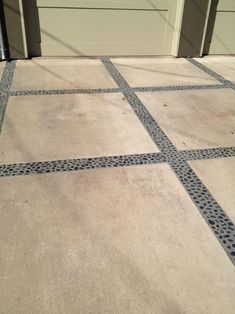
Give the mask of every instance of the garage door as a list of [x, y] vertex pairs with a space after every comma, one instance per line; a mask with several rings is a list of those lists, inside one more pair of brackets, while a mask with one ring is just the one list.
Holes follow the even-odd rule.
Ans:
[[204, 53], [207, 54], [235, 54], [235, 37], [234, 33], [235, 25], [235, 0], [212, 0], [211, 10], [208, 25], [208, 29], [206, 39]]
[[69, 0], [38, 0], [37, 4], [39, 20], [41, 51], [42, 56], [80, 56], [87, 55], [91, 56], [108, 55], [171, 55], [177, 5], [177, 0]]

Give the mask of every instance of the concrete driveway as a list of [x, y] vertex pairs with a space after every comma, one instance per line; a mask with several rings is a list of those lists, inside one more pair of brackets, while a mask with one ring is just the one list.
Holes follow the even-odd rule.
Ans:
[[141, 313], [173, 314], [180, 313], [234, 313], [235, 303], [235, 126], [235, 57], [206, 57], [201, 59], [145, 58], [87, 59], [38, 59], [0, 63], [1, 80], [0, 117], [1, 125], [0, 148], [0, 260], [0, 280], [1, 286], [0, 313], [14, 314]]

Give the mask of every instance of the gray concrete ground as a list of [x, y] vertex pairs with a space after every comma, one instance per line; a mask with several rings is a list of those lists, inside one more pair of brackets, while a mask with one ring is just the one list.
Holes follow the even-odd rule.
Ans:
[[235, 57], [206, 57], [201, 59], [146, 58], [88, 59], [38, 59], [0, 63], [1, 86], [0, 111], [1, 130], [0, 141], [0, 246], [0, 313], [14, 314], [141, 313], [206, 313], [234, 313], [235, 303], [235, 116]]

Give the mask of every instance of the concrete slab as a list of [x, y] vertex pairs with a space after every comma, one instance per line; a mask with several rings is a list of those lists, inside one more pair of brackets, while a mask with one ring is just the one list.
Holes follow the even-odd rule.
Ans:
[[184, 85], [207, 84], [218, 84], [218, 82], [207, 74], [202, 71], [183, 59], [165, 58], [118, 58], [116, 59], [112, 59], [112, 61], [117, 68], [127, 81], [131, 87], [137, 87], [167, 86], [177, 85]]
[[9, 163], [52, 160], [62, 159], [116, 155], [151, 152], [158, 152], [158, 149], [132, 110], [123, 96], [115, 93], [116, 94], [92, 94], [45, 96], [27, 96], [11, 97], [8, 104], [2, 132], [0, 139], [0, 163]]
[[197, 58], [196, 60], [209, 68], [225, 78], [235, 83], [235, 56], [208, 56], [201, 58]]
[[5, 66], [6, 62], [4, 61], [0, 61], [0, 81], [2, 77], [2, 76]]
[[207, 160], [189, 161], [190, 164], [197, 174], [207, 187], [212, 194], [228, 215], [233, 221], [235, 224], [235, 189], [234, 191], [235, 183], [235, 156], [230, 158], [223, 158]]
[[196, 313], [234, 313], [235, 301], [235, 268], [167, 164], [148, 166], [94, 170], [90, 171], [5, 178], [0, 179], [1, 199], [1, 216], [0, 225], [1, 253], [0, 282], [2, 286], [1, 301], [1, 309], [3, 313], [48, 313], [53, 314], [72, 313]]
[[178, 149], [194, 149], [220, 147], [226, 147], [235, 146], [235, 93], [231, 90], [205, 90], [201, 91], [181, 91], [154, 93], [139, 93], [138, 95], [149, 111], [153, 118], [157, 120], [161, 127]]
[[117, 87], [117, 86], [105, 68], [100, 60], [92, 59], [37, 59], [37, 58], [30, 61], [24, 60], [17, 62], [15, 73], [12, 85], [12, 90], [24, 90], [47, 89], [66, 89], [87, 88], [108, 88]]

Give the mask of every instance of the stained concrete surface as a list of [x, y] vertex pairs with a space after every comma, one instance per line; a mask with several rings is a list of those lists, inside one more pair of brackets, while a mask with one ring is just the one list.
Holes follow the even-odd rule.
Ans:
[[194, 90], [192, 91], [181, 91], [158, 93], [139, 93], [138, 95], [145, 105], [153, 117], [157, 120], [161, 127], [169, 137], [177, 148], [182, 150], [193, 149], [223, 147], [235, 146], [235, 93], [231, 90]]
[[12, 85], [13, 90], [61, 89], [91, 88], [106, 88], [117, 87], [115, 83], [112, 79], [100, 60], [92, 59], [65, 59], [61, 58], [55, 59], [44, 59], [36, 58], [32, 61], [24, 60], [17, 62], [15, 73]]
[[142, 313], [233, 313], [235, 305], [234, 293], [235, 289], [235, 268], [224, 253], [222, 248], [204, 221], [168, 165], [164, 164], [116, 169], [107, 169], [58, 174], [53, 174], [1, 179], [0, 186], [2, 191], [0, 232], [2, 264], [0, 270], [2, 283], [4, 287], [1, 298], [1, 308], [3, 313]]
[[[0, 201], [0, 313], [15, 314], [131, 313], [188, 314], [234, 313], [235, 303], [235, 270], [234, 265], [213, 231], [203, 218], [181, 182], [167, 163], [135, 166], [87, 170], [69, 172], [65, 169], [60, 173], [19, 173], [14, 177], [14, 168], [24, 162], [45, 161], [101, 156], [124, 155], [159, 152], [145, 127], [154, 128], [153, 121], [146, 118], [144, 127], [133, 111], [122, 93], [106, 93], [102, 92], [96, 94], [9, 96], [0, 137], [0, 170], [9, 165], [7, 177], [0, 177], [1, 196]], [[141, 101], [178, 150], [235, 147], [235, 112], [234, 108], [235, 92], [231, 89], [205, 89], [201, 90], [167, 91], [137, 94]], [[86, 59], [34, 59], [30, 61], [17, 61], [11, 90], [94, 88], [118, 87], [100, 60]], [[131, 86], [145, 87], [178, 85], [219, 84], [216, 80], [185, 60], [168, 58], [124, 58], [112, 59]], [[192, 161], [188, 162], [202, 182], [230, 218], [234, 221], [234, 200], [235, 166], [234, 157]], [[220, 58], [220, 68], [227, 64], [234, 68], [234, 59]], [[231, 71], [222, 74], [232, 79]]]
[[23, 96], [12, 97], [9, 102], [0, 140], [0, 159], [1, 163], [8, 163], [38, 161], [104, 156], [131, 154], [153, 152], [158, 152], [157, 148], [137, 118], [125, 99], [121, 94], [100, 94], [84, 95]]
[[166, 58], [128, 58], [123, 59], [119, 58], [115, 59], [111, 59], [120, 72], [128, 82], [130, 86], [135, 87], [164, 86], [181, 85], [213, 84], [217, 84], [218, 82], [207, 74], [201, 71], [192, 65], [184, 59]]
[[5, 66], [6, 62], [2, 61], [1, 63], [0, 61], [0, 78], [1, 80], [2, 76]]

